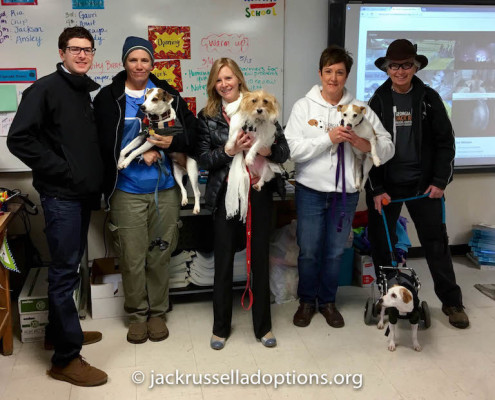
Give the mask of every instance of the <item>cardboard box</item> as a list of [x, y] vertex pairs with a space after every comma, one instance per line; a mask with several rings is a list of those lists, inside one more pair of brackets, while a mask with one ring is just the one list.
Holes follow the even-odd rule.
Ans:
[[48, 310], [43, 312], [35, 313], [20, 314], [21, 341], [24, 343], [29, 342], [40, 341], [44, 339], [45, 333], [45, 328], [48, 323]]
[[47, 311], [48, 309], [48, 267], [44, 267], [42, 268], [32, 268], [29, 272], [18, 299], [18, 304], [19, 314]]
[[[49, 305], [48, 296], [48, 267], [31, 268], [18, 298], [18, 307], [20, 320], [21, 334], [21, 342], [30, 342], [39, 340], [43, 340], [45, 328], [48, 322], [48, 309]], [[73, 297], [78, 310], [81, 294], [80, 282], [79, 286], [74, 292]]]
[[367, 255], [363, 255], [358, 251], [356, 251], [354, 257], [354, 281], [357, 286], [364, 287], [371, 287], [376, 281], [376, 277], [374, 265], [371, 256]]
[[124, 293], [122, 281], [122, 277], [115, 258], [102, 258], [94, 260], [91, 270], [90, 288], [91, 314], [93, 319], [104, 318], [118, 317], [127, 315], [124, 309]]

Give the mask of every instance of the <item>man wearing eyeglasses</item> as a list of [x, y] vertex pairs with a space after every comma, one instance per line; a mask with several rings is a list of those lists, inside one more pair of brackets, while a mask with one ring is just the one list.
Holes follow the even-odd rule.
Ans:
[[44, 345], [46, 349], [54, 349], [51, 368], [48, 372], [53, 378], [81, 386], [95, 386], [103, 384], [107, 381], [106, 373], [88, 364], [80, 355], [82, 345], [101, 341], [101, 332], [82, 332], [78, 314], [73, 298], [73, 293], [79, 282], [78, 268], [86, 245], [91, 210], [99, 208], [102, 189], [103, 166], [90, 93], [100, 87], [86, 75], [91, 67], [95, 50], [93, 36], [83, 27], [69, 27], [60, 34], [58, 45], [61, 60], [55, 72], [38, 80], [23, 92], [22, 100], [8, 134], [7, 144], [11, 152], [32, 169], [33, 185], [39, 193], [45, 217], [45, 233], [51, 257], [48, 273], [49, 322], [46, 328]]
[[382, 166], [372, 168], [367, 185], [367, 201], [369, 216], [368, 232], [375, 266], [392, 264], [382, 214], [382, 204], [391, 203], [384, 208], [393, 249], [397, 241], [396, 226], [403, 202], [390, 202], [390, 200], [416, 198], [405, 203], [416, 228], [434, 283], [435, 292], [442, 303], [442, 310], [448, 317], [451, 325], [461, 329], [469, 327], [469, 320], [464, 310], [461, 290], [456, 281], [447, 235], [442, 198], [446, 187], [452, 179], [455, 150], [455, 140], [452, 126], [441, 97], [435, 90], [425, 85], [415, 74], [429, 63], [424, 55], [417, 55], [417, 46], [405, 39], [397, 39], [390, 44], [385, 56], [377, 59], [374, 64], [388, 75], [388, 79], [376, 90], [368, 103], [391, 134], [395, 145], [395, 156]]

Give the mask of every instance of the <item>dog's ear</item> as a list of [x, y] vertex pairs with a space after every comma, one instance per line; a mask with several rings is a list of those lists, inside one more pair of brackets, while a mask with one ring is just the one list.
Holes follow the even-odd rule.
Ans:
[[404, 288], [403, 288], [400, 290], [402, 299], [405, 305], [413, 301], [413, 297], [411, 293], [408, 289]]
[[337, 110], [339, 112], [341, 112], [343, 107], [342, 105], [338, 105]]
[[172, 103], [174, 98], [173, 97], [171, 94], [166, 91], [163, 91], [163, 100], [169, 104], [171, 104]]
[[360, 109], [362, 113], [362, 114], [366, 114], [366, 107], [360, 107]]

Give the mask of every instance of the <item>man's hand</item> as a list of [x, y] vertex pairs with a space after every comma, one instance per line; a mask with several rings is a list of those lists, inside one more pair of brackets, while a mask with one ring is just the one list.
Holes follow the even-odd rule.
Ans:
[[381, 216], [382, 206], [390, 203], [391, 199], [391, 198], [387, 193], [383, 193], [374, 197], [374, 202], [375, 208]]

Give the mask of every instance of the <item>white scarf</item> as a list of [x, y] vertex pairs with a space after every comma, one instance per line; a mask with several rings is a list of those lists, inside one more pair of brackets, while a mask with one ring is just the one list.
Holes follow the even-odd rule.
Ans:
[[[236, 214], [239, 214], [239, 219], [244, 222], [246, 221], [248, 202], [250, 179], [246, 166], [244, 158], [244, 152], [242, 151], [234, 155], [230, 168], [228, 178], [226, 195], [225, 199], [226, 215], [227, 219], [233, 218]], [[237, 113], [242, 99], [242, 94], [241, 92], [239, 98], [235, 101], [225, 106], [225, 111], [228, 117], [231, 118]]]

